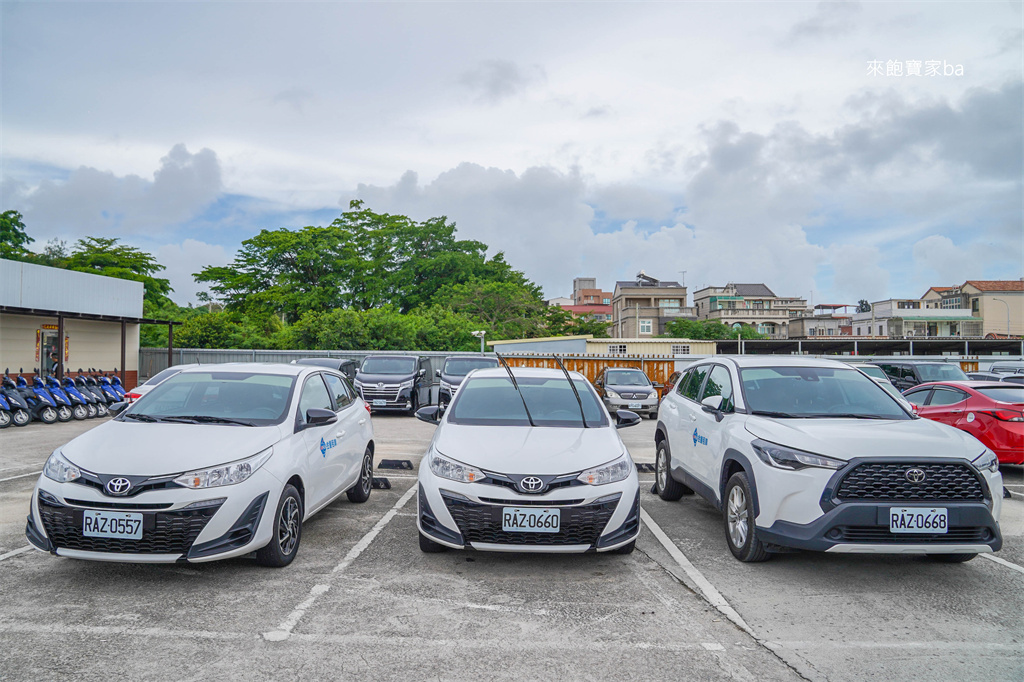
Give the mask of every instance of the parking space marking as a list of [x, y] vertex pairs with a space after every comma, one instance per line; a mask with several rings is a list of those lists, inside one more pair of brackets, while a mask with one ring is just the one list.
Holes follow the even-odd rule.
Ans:
[[10, 551], [4, 554], [0, 555], [0, 561], [3, 561], [7, 559], [27, 552], [35, 548], [31, 545], [27, 545], [18, 549]]
[[[361, 553], [366, 549], [383, 529], [400, 511], [417, 490], [417, 486], [412, 486], [406, 491], [389, 511], [360, 540], [346, 555], [338, 565], [334, 567], [328, 577], [343, 571], [356, 560]], [[311, 608], [318, 598], [330, 590], [331, 585], [325, 583], [315, 585], [311, 588], [309, 596], [304, 601], [297, 605], [289, 615], [276, 629], [262, 634], [266, 641], [284, 641], [289, 638], [293, 630], [307, 610]]]
[[743, 631], [757, 639], [752, 630], [721, 594], [689, 560], [646, 511], [641, 506], [641, 517], [644, 524], [648, 527], [664, 548], [684, 571], [697, 588], [702, 597]]
[[36, 471], [30, 473], [14, 476], [9, 477], [0, 479], [0, 483], [4, 482], [18, 479], [33, 476], [37, 476], [43, 472], [41, 471]]
[[48, 638], [55, 634], [60, 635], [70, 635], [125, 636], [136, 636], [161, 638], [200, 639], [234, 641], [254, 639], [259, 636], [249, 633], [220, 632], [191, 630], [175, 630], [157, 627], [100, 626], [79, 624], [71, 625], [48, 623], [41, 624], [8, 622], [0, 624], [0, 632], [9, 633], [38, 634]]
[[991, 554], [984, 553], [979, 555], [980, 557], [997, 563], [1017, 572], [1024, 574], [1024, 568], [1018, 565], [995, 556]]

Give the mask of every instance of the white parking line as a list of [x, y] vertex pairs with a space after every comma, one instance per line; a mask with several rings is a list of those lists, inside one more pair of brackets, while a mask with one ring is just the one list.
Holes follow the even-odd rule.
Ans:
[[27, 545], [25, 546], [11, 551], [4, 554], [0, 555], [0, 561], [3, 561], [7, 559], [24, 553], [35, 548], [31, 545]]
[[[346, 555], [338, 565], [333, 568], [330, 575], [342, 572], [367, 548], [386, 525], [396, 516], [398, 512], [417, 491], [417, 487], [412, 485], [395, 504], [374, 526]], [[313, 606], [317, 599], [331, 588], [330, 584], [316, 584], [311, 588], [309, 597], [299, 604], [295, 608], [277, 629], [264, 633], [263, 638], [268, 641], [283, 641], [288, 639], [292, 631], [307, 610]]]
[[[981, 557], [999, 564], [1018, 572], [1024, 574], [1024, 568], [1018, 565], [995, 556], [991, 554], [984, 553], [979, 555]], [[3, 557], [0, 557], [1, 561]]]
[[751, 629], [721, 594], [687, 558], [643, 508], [641, 508], [641, 517], [644, 524], [648, 527], [664, 548], [684, 571], [696, 587], [705, 600], [713, 606], [744, 632], [756, 638]]
[[12, 480], [33, 476], [37, 476], [43, 472], [41, 471], [36, 471], [30, 473], [9, 477], [0, 479], [0, 483]]

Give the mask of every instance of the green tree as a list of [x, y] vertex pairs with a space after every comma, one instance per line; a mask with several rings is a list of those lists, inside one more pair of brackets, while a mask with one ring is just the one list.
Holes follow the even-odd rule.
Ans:
[[0, 214], [0, 258], [23, 261], [32, 260], [32, 254], [26, 247], [35, 240], [27, 235], [22, 215], [17, 211], [9, 210]]
[[861, 313], [871, 312], [872, 308], [870, 303], [865, 299], [861, 299], [858, 303], [856, 308], [856, 312]]
[[666, 325], [666, 336], [676, 338], [685, 338], [697, 340], [724, 340], [737, 338], [737, 331], [743, 339], [765, 339], [769, 336], [757, 332], [755, 328], [745, 325], [735, 329], [719, 322], [706, 320], [689, 320], [681, 319], [672, 321]]
[[191, 348], [228, 348], [265, 349], [282, 347], [287, 341], [283, 324], [275, 315], [245, 314], [229, 311], [207, 312], [201, 309], [196, 309], [175, 332], [175, 342], [178, 347]]
[[543, 336], [546, 306], [539, 294], [534, 288], [511, 282], [472, 280], [468, 282], [445, 287], [439, 297], [447, 301], [452, 310], [478, 320], [489, 333], [488, 337], [493, 339], [526, 338]]
[[36, 263], [46, 266], [64, 268], [69, 257], [69, 253], [66, 241], [55, 238], [47, 242], [42, 253], [36, 254], [34, 259]]
[[582, 317], [574, 317], [571, 312], [558, 306], [548, 306], [544, 313], [545, 336], [552, 336], [591, 335], [597, 338], [608, 338], [610, 323]]
[[152, 255], [135, 247], [120, 244], [118, 238], [87, 237], [77, 241], [70, 256], [65, 259], [63, 267], [73, 270], [106, 276], [142, 282], [144, 286], [144, 303], [150, 306], [162, 306], [169, 302], [168, 294], [172, 291], [169, 280], [153, 276], [164, 269]]

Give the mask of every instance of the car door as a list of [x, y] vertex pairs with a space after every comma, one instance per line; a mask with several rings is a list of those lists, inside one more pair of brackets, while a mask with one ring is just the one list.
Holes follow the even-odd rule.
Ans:
[[952, 387], [943, 387], [935, 386], [926, 405], [918, 411], [921, 416], [953, 426], [964, 416], [968, 394]]
[[701, 436], [696, 425], [697, 415], [701, 410], [697, 400], [706, 377], [710, 370], [711, 365], [698, 365], [689, 370], [684, 380], [680, 382], [679, 389], [674, 393], [676, 413], [675, 419], [676, 427], [670, 430], [671, 461], [673, 470], [681, 475], [683, 469], [689, 475], [699, 478], [695, 461], [696, 444], [700, 441]]
[[706, 411], [700, 401], [712, 396], [722, 396], [722, 412], [727, 414], [733, 411], [733, 388], [731, 376], [727, 368], [716, 363], [711, 369], [699, 395], [692, 437], [692, 461], [696, 476], [711, 489], [717, 492], [724, 448], [724, 427], [727, 416], [720, 422], [714, 413]]
[[367, 411], [356, 402], [354, 394], [341, 377], [330, 373], [324, 373], [324, 378], [335, 404], [335, 409], [338, 415], [335, 433], [339, 455], [339, 464], [333, 492], [350, 487], [359, 476], [360, 466], [368, 439], [365, 434], [366, 430], [365, 426], [369, 418]]
[[298, 421], [303, 430], [301, 434], [306, 447], [307, 457], [306, 461], [309, 481], [305, 482], [307, 491], [306, 510], [317, 509], [332, 492], [334, 483], [338, 477], [338, 468], [342, 459], [336, 436], [338, 423], [308, 426], [306, 418], [307, 411], [312, 408], [334, 410], [332, 400], [320, 372], [309, 375], [304, 381], [300, 395]]

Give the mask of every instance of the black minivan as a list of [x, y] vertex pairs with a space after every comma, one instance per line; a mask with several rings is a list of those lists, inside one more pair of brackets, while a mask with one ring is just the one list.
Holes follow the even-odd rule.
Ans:
[[355, 388], [373, 412], [384, 411], [405, 411], [412, 415], [422, 405], [431, 403], [431, 378], [428, 377], [430, 358], [419, 356], [395, 354], [376, 354], [365, 357], [357, 372], [354, 381]]
[[436, 370], [436, 376], [440, 378], [440, 384], [438, 398], [438, 404], [443, 407], [451, 402], [463, 380], [470, 372], [476, 369], [497, 367], [499, 363], [495, 357], [467, 356], [453, 356], [446, 359], [442, 369]]
[[945, 381], [968, 380], [967, 376], [957, 364], [941, 362], [887, 361], [879, 361], [869, 363], [880, 367], [895, 387], [901, 392], [921, 383], [936, 381]]

